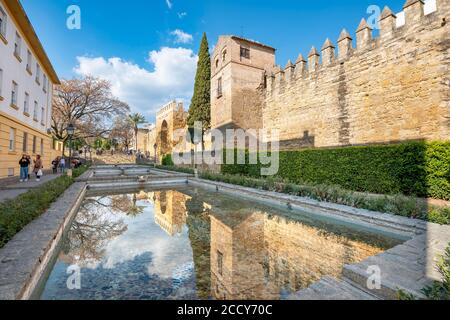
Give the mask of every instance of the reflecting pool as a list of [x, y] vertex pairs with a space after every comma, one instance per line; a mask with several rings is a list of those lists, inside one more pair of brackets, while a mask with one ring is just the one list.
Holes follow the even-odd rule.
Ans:
[[131, 194], [110, 194], [86, 198], [63, 243], [56, 262], [40, 295], [41, 299], [165, 299], [286, 299], [290, 294], [307, 287], [325, 275], [340, 277], [344, 264], [356, 263], [398, 244], [399, 240], [334, 221], [321, 219], [311, 214], [269, 206], [198, 188], [188, 187], [175, 190], [148, 191]]

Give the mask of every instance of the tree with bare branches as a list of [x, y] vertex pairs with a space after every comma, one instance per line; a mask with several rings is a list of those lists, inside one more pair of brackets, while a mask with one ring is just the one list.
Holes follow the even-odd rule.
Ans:
[[114, 120], [114, 124], [111, 133], [110, 138], [113, 139], [126, 148], [127, 152], [128, 151], [132, 142], [134, 138], [134, 129], [132, 124], [129, 120], [128, 118], [118, 117]]
[[129, 106], [112, 95], [111, 88], [111, 84], [107, 81], [90, 76], [81, 79], [63, 80], [61, 84], [55, 90], [53, 102], [52, 129], [55, 138], [66, 143], [68, 137], [66, 129], [70, 123], [77, 128], [74, 139], [83, 139], [103, 137], [110, 133], [116, 117], [125, 117], [129, 110]]

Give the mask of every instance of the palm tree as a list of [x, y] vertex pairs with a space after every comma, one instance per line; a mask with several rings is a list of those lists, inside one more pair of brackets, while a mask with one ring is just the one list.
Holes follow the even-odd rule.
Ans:
[[146, 121], [145, 117], [142, 115], [138, 113], [133, 114], [129, 115], [129, 118], [128, 118], [130, 122], [134, 128], [135, 137], [136, 145], [136, 149], [137, 149], [139, 125], [145, 123]]

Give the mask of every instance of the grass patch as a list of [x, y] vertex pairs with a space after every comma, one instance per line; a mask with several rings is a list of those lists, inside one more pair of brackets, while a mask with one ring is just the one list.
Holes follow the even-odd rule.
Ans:
[[0, 249], [28, 224], [41, 215], [50, 207], [52, 203], [56, 200], [73, 184], [74, 180], [88, 170], [87, 165], [73, 170], [73, 177], [63, 176], [57, 178], [44, 184], [37, 189], [33, 189], [13, 199], [0, 203]]

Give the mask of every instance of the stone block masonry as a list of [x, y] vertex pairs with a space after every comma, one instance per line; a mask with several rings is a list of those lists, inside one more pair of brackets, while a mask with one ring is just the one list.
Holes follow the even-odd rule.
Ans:
[[[261, 81], [246, 87], [245, 95], [237, 86], [223, 86], [223, 96], [231, 99], [231, 108], [220, 104], [222, 98], [212, 97], [212, 111], [213, 127], [220, 128], [226, 123], [242, 128], [249, 128], [248, 119], [252, 119], [253, 129], [279, 129], [282, 149], [296, 149], [308, 147], [336, 147], [353, 145], [380, 144], [414, 140], [448, 140], [450, 136], [450, 25], [449, 21], [450, 5], [448, 0], [436, 0], [436, 11], [425, 14], [423, 0], [409, 0], [404, 4], [405, 24], [400, 26], [395, 15], [386, 6], [380, 17], [380, 35], [374, 38], [373, 31], [363, 18], [353, 38], [347, 30], [342, 31], [335, 45], [329, 38], [320, 49], [313, 48], [307, 57], [300, 55], [295, 64], [288, 62], [285, 68], [273, 65], [274, 51], [270, 51], [262, 44], [250, 46], [250, 59], [241, 58], [247, 65], [232, 60], [231, 84], [236, 77], [242, 85], [239, 69], [248, 69], [250, 65], [261, 77]], [[227, 45], [221, 37], [215, 51], [218, 57]], [[212, 87], [213, 91], [218, 81], [213, 67]], [[237, 109], [243, 99], [246, 106], [240, 113]], [[231, 110], [226, 117], [222, 116], [226, 110]], [[244, 46], [241, 38], [240, 47]]]
[[424, 3], [420, 1], [407, 1], [404, 7], [406, 20], [404, 26], [396, 27], [396, 17], [386, 6], [380, 18], [380, 37], [373, 38], [371, 29], [363, 18], [356, 32], [356, 48], [353, 48], [351, 36], [346, 30], [342, 31], [337, 43], [339, 52], [336, 57], [334, 44], [328, 38], [322, 48], [322, 64], [317, 50], [313, 47], [308, 58], [308, 68], [304, 57], [300, 56], [295, 66], [289, 62], [286, 68], [275, 67], [266, 77], [267, 88], [264, 92], [263, 128], [279, 128], [283, 147], [288, 150], [306, 146], [302, 142], [305, 133], [314, 138], [308, 147], [328, 147], [380, 143], [389, 143], [408, 140], [448, 140], [450, 136], [450, 33], [448, 0], [436, 0], [437, 10], [424, 16]]

